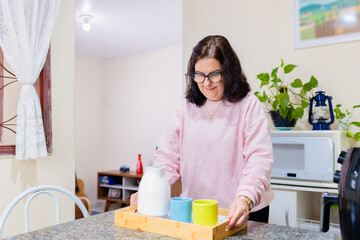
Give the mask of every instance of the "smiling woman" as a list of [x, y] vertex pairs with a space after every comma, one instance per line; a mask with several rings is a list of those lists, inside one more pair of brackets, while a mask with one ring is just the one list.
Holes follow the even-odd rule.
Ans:
[[[222, 67], [220, 63], [217, 59], [211, 58], [206, 58], [196, 61], [195, 68], [194, 81], [196, 81], [201, 92], [208, 100], [213, 101], [221, 101], [223, 97], [224, 87], [224, 83], [225, 82], [221, 81], [222, 75], [221, 70], [222, 72]], [[201, 82], [195, 80], [200, 77], [203, 78]]]
[[[186, 97], [177, 107], [173, 114], [165, 131], [160, 140], [155, 156], [154, 165], [165, 168], [166, 175], [171, 186], [181, 177], [182, 189], [181, 197], [188, 197], [194, 199], [209, 199], [216, 200], [221, 208], [229, 209], [228, 219], [230, 219], [227, 229], [242, 227], [248, 219], [267, 223], [269, 212], [269, 204], [273, 197], [270, 184], [270, 174], [273, 161], [271, 137], [269, 131], [267, 118], [259, 100], [250, 92], [250, 88], [237, 56], [227, 39], [223, 36], [216, 35], [204, 37], [193, 49], [187, 68], [187, 84]], [[136, 196], [134, 193], [130, 204], [136, 204]]]
[[[17, 81], [16, 77], [8, 68], [0, 48], [0, 142], [0, 155], [15, 155], [16, 121], [17, 117], [16, 113], [18, 97], [21, 85]], [[34, 86], [39, 97], [41, 106], [47, 151], [48, 153], [52, 153], [52, 138], [51, 103], [51, 86], [50, 49], [49, 51], [44, 66], [37, 80], [34, 84]]]

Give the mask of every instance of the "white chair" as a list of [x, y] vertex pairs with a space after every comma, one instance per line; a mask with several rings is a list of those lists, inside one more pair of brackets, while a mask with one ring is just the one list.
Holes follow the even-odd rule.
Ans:
[[64, 194], [71, 198], [79, 207], [84, 217], [88, 217], [89, 215], [88, 211], [85, 206], [79, 198], [71, 192], [61, 187], [52, 185], [39, 185], [41, 186], [36, 186], [29, 189], [25, 191], [20, 194], [8, 204], [1, 215], [0, 220], [0, 239], [2, 239], [2, 235], [5, 222], [9, 214], [18, 202], [28, 195], [33, 194], [27, 199], [24, 210], [25, 230], [26, 233], [29, 232], [29, 205], [33, 198], [38, 195], [43, 194], [47, 194], [51, 196], [54, 200], [56, 205], [56, 221], [58, 225], [60, 222], [60, 206], [59, 201], [56, 195], [52, 191], [59, 192]]

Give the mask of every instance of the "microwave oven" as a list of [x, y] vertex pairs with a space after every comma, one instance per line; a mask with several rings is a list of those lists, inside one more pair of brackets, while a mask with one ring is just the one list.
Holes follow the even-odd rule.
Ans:
[[332, 182], [334, 171], [341, 168], [337, 163], [338, 156], [341, 150], [341, 131], [298, 131], [293, 130], [289, 131], [272, 131], [272, 140], [274, 157], [274, 161], [271, 178], [315, 181], [326, 182]]

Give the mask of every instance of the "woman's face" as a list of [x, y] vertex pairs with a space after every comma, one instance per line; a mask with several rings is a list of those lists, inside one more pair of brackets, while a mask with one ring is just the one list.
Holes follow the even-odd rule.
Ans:
[[[200, 83], [197, 83], [199, 88], [201, 92], [208, 100], [213, 101], [219, 101], [223, 99], [224, 87], [224, 82], [222, 78], [220, 82], [216, 83], [211, 82], [207, 77], [204, 82]], [[215, 71], [222, 71], [222, 67], [220, 63], [217, 59], [211, 58], [202, 58], [204, 59], [199, 59], [195, 64], [195, 73], [199, 73], [207, 75]]]

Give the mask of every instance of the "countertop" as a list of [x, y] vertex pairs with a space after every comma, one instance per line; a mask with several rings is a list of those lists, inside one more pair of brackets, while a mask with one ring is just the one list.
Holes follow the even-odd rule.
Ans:
[[[61, 224], [25, 234], [17, 235], [9, 239], [19, 240], [32, 239], [47, 239], [51, 240], [60, 239], [84, 239], [88, 240], [92, 239], [96, 240], [111, 239], [131, 240], [136, 239], [155, 240], [159, 239], [163, 240], [178, 239], [165, 236], [122, 227], [114, 226], [114, 211], [104, 213], [85, 218]], [[332, 232], [323, 233], [319, 231], [283, 226], [272, 224], [266, 224], [257, 222], [249, 221], [247, 229], [242, 230], [231, 236], [225, 239], [239, 239], [264, 240], [299, 239], [304, 240], [308, 239], [325, 240], [333, 239], [336, 240], [341, 240], [341, 237], [339, 233], [330, 233]]]

